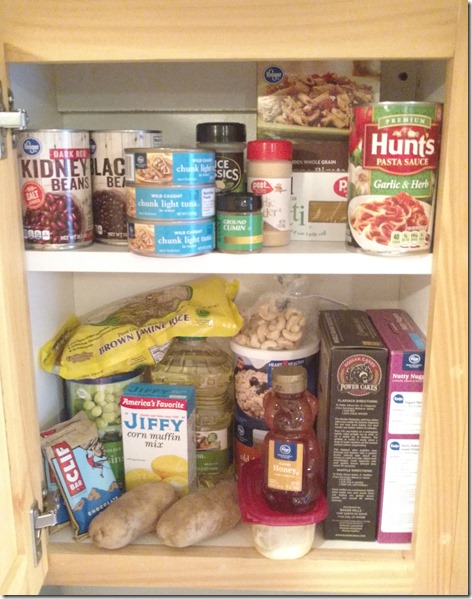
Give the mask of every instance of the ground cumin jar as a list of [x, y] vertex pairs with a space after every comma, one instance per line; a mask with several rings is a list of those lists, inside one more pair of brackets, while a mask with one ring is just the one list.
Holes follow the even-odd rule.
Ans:
[[247, 145], [247, 186], [249, 191], [262, 196], [263, 232], [263, 246], [282, 246], [290, 244], [291, 234], [290, 219], [292, 163], [292, 145], [291, 141], [266, 139], [250, 141]]
[[216, 249], [221, 252], [230, 253], [247, 253], [262, 251], [263, 239], [262, 199], [259, 195], [243, 192], [239, 193], [218, 194], [216, 200]]

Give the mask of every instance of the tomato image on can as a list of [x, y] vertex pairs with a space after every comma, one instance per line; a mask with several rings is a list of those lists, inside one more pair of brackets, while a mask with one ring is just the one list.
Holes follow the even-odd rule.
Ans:
[[346, 247], [351, 250], [384, 255], [431, 251], [432, 244], [438, 163], [439, 159], [442, 116], [442, 105], [437, 103], [417, 102], [382, 102], [374, 104], [353, 107], [349, 146], [348, 189], [348, 217], [346, 235]]

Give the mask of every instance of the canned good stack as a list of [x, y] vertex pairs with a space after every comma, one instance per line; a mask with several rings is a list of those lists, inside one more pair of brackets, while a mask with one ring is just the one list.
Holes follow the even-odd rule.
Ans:
[[128, 228], [128, 246], [131, 251], [142, 255], [174, 257], [191, 256], [211, 252], [215, 247], [215, 154], [211, 151], [196, 149], [150, 148], [126, 148], [125, 159]]

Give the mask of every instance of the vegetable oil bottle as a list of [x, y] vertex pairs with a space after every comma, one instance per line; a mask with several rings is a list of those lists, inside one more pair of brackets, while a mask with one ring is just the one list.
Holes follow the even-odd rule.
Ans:
[[177, 337], [173, 342], [162, 361], [149, 369], [147, 377], [152, 383], [194, 385], [196, 390], [196, 437], [197, 459], [197, 478], [199, 487], [210, 487], [223, 479], [232, 479], [234, 475], [233, 462], [233, 421], [234, 377], [232, 358], [213, 342], [201, 337]]

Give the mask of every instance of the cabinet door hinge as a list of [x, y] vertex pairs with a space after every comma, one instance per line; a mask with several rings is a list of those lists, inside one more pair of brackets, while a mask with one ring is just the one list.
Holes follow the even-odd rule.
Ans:
[[21, 130], [25, 129], [29, 119], [26, 111], [22, 109], [14, 110], [14, 99], [12, 91], [8, 89], [8, 107], [5, 106], [3, 99], [3, 91], [1, 81], [0, 84], [0, 159], [5, 159], [7, 154], [6, 137], [8, 129]]
[[43, 495], [45, 502], [46, 511], [41, 512], [39, 511], [38, 502], [35, 500], [30, 510], [30, 521], [32, 537], [34, 562], [34, 566], [38, 565], [42, 556], [42, 551], [41, 530], [48, 527], [54, 526], [57, 522], [57, 511], [54, 507], [49, 509], [48, 493], [43, 491]]

